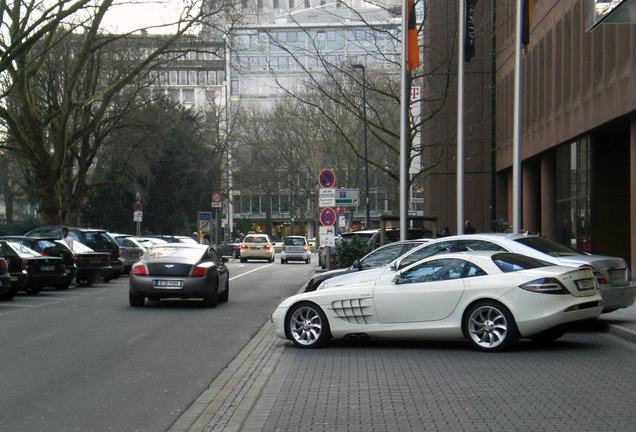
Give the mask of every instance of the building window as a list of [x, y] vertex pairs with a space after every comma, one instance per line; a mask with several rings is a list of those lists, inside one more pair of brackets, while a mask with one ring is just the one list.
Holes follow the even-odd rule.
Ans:
[[305, 8], [309, 8], [311, 7], [310, 0], [304, 0], [304, 4]]
[[292, 9], [294, 8], [294, 0], [289, 0], [289, 8]]
[[218, 84], [217, 80], [217, 76], [215, 71], [208, 71], [207, 74], [207, 81], [208, 85], [214, 85]]
[[326, 0], [320, 0], [320, 4], [321, 6], [325, 6], [326, 4]]
[[197, 83], [197, 75], [196, 71], [192, 70], [193, 71], [188, 71], [188, 81], [189, 85], [196, 85]]
[[179, 90], [177, 89], [171, 89], [169, 90], [168, 91], [168, 95], [171, 100], [178, 103], [180, 102], [179, 97]]
[[260, 11], [264, 10], [263, 9], [263, 0], [257, 0], [257, 9]]
[[273, 8], [275, 9], [279, 9], [280, 7], [280, 0], [273, 0]]
[[177, 85], [178, 83], [178, 72], [173, 70], [172, 70], [170, 71], [169, 72], [169, 80], [168, 84], [171, 85]]
[[585, 137], [577, 141], [557, 147], [557, 173], [556, 177], [557, 201], [557, 215], [558, 227], [557, 240], [566, 245], [585, 252], [591, 251], [591, 164], [590, 156], [591, 148], [589, 137]]
[[233, 95], [238, 95], [239, 93], [239, 82], [237, 79], [233, 79], [232, 81], [231, 79], [231, 85], [230, 94]]
[[188, 83], [188, 76], [187, 71], [182, 70], [180, 71], [179, 72], [179, 80], [178, 84], [181, 85], [187, 85]]
[[199, 71], [198, 74], [198, 84], [201, 85], [207, 85], [207, 76], [205, 71]]
[[242, 7], [243, 9], [247, 9], [248, 7], [248, 0], [242, 0]]
[[195, 101], [194, 98], [194, 89], [184, 89], [182, 90], [183, 94], [183, 101], [184, 105], [193, 105]]

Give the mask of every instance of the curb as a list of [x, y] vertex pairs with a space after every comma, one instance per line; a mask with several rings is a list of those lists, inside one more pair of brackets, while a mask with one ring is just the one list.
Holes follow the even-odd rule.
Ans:
[[608, 327], [610, 333], [634, 343], [636, 343], [636, 331], [627, 328], [616, 324], [609, 324]]

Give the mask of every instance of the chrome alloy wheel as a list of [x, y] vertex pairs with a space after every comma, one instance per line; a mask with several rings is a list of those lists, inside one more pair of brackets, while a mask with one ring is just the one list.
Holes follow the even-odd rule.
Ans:
[[508, 323], [503, 312], [491, 305], [484, 305], [473, 310], [468, 320], [468, 330], [470, 338], [479, 346], [486, 349], [493, 349], [505, 342], [508, 335]]
[[323, 325], [321, 317], [315, 309], [306, 305], [295, 310], [289, 318], [289, 329], [292, 336], [297, 343], [304, 346], [310, 346], [316, 344], [319, 340], [323, 331]]

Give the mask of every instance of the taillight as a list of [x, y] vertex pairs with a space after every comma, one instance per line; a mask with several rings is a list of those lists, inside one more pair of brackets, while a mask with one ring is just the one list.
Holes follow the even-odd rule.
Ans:
[[596, 268], [591, 265], [587, 264], [585, 264], [578, 267], [581, 269], [588, 269], [592, 271], [596, 279], [598, 284], [607, 284], [607, 280], [605, 278]]
[[240, 246], [241, 249], [247, 249], [248, 247], [248, 245], [244, 243], [241, 243]]
[[205, 267], [196, 266], [192, 271], [191, 276], [194, 277], [203, 277], [207, 276], [207, 271], [209, 270]]
[[142, 263], [141, 263], [133, 266], [132, 271], [133, 275], [140, 276], [144, 276], [148, 275], [146, 268], [146, 266]]
[[263, 248], [267, 250], [268, 249], [270, 249], [272, 245], [268, 243], [266, 243]]
[[554, 278], [541, 278], [526, 283], [521, 285], [520, 284], [520, 288], [529, 291], [537, 293], [552, 294], [570, 294], [567, 290], [561, 283], [561, 282]]

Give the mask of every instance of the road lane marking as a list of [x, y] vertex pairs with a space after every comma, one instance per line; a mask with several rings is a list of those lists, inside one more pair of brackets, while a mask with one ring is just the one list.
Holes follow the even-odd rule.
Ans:
[[271, 263], [266, 265], [265, 265], [241, 274], [230, 278], [229, 281], [231, 281], [238, 278], [246, 275], [251, 273], [273, 265], [273, 263]]

